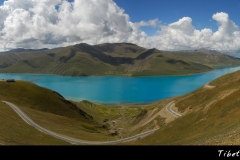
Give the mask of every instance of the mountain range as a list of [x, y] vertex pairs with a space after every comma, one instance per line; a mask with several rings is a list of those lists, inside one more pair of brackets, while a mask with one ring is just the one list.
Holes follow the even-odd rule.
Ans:
[[181, 75], [198, 73], [210, 71], [216, 66], [227, 66], [240, 65], [240, 59], [223, 53], [202, 48], [194, 51], [163, 51], [155, 48], [149, 49], [141, 47], [131, 43], [107, 43], [95, 45], [90, 45], [85, 43], [81, 43], [75, 45], [51, 49], [47, 49], [45, 48], [36, 50], [32, 49], [24, 49], [20, 48], [0, 53], [0, 73], [27, 73], [50, 74], [73, 76], [113, 75], [136, 76], [176, 75]]

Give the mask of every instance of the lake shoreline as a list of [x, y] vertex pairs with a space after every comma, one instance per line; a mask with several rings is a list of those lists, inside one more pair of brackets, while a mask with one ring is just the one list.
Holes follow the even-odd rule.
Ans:
[[[89, 100], [87, 100], [88, 102], [98, 105], [112, 107], [143, 107], [153, 105], [163, 101], [168, 100], [174, 99], [180, 96], [173, 96], [174, 97], [166, 98], [165, 98], [151, 102], [141, 102], [137, 103], [139, 102], [127, 103], [115, 103], [111, 104], [105, 103], [93, 102]], [[84, 101], [85, 100], [79, 101], [70, 100], [77, 103], [80, 102]], [[179, 95], [181, 96], [183, 95]]]
[[28, 81], [45, 88], [47, 88], [57, 92], [62, 95], [65, 99], [70, 100], [75, 102], [79, 102], [83, 100], [86, 100], [92, 103], [108, 106], [142, 106], [151, 105], [159, 101], [170, 98], [186, 94], [191, 92], [202, 86], [207, 83], [221, 76], [235, 71], [240, 70], [240, 66], [217, 68], [210, 72], [189, 75], [175, 76], [155, 76], [133, 77], [130, 78], [125, 76], [105, 76], [77, 77], [65, 76], [49, 74], [48, 75], [42, 74], [28, 74], [4, 73], [0, 74], [0, 79], [11, 79]]
[[201, 74], [211, 72], [217, 69], [225, 68], [238, 67], [240, 66], [240, 65], [232, 65], [230, 66], [211, 66], [212, 70], [203, 72], [195, 73], [184, 74], [164, 75], [148, 75], [144, 76], [144, 75], [135, 76], [119, 75], [115, 74], [117, 75], [90, 75], [78, 76], [64, 75], [58, 74], [42, 73], [8, 73], [0, 72], [0, 74], [19, 74], [40, 75], [58, 76], [71, 77], [77, 77], [81, 78], [88, 77], [97, 77], [104, 76], [108, 77], [115, 76], [123, 77], [134, 78], [153, 77], [170, 76], [188, 76]]

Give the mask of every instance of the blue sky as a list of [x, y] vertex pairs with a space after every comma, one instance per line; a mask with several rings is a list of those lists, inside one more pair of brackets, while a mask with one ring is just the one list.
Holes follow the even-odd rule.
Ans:
[[0, 0], [0, 51], [18, 47], [25, 48], [52, 48], [60, 46], [65, 46], [80, 43], [98, 44], [103, 43], [130, 42], [148, 48], [156, 48], [164, 50], [198, 49], [204, 47], [209, 49], [233, 51], [240, 49], [240, 1], [238, 0], [74, 0], [44, 0], [40, 1], [30, 0], [9, 0], [4, 3]]
[[120, 7], [124, 9], [126, 13], [130, 16], [132, 22], [138, 22], [142, 20], [148, 21], [146, 20], [158, 18], [163, 24], [168, 24], [176, 21], [183, 17], [191, 17], [193, 21], [192, 20], [192, 24], [198, 29], [209, 28], [213, 29], [213, 31], [217, 31], [218, 26], [217, 22], [212, 19], [212, 14], [219, 12], [224, 12], [228, 13], [230, 18], [240, 27], [240, 0], [114, 0], [118, 5]]

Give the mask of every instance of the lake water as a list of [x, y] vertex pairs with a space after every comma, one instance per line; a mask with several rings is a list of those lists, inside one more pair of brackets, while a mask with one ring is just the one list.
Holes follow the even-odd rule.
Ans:
[[0, 79], [12, 79], [23, 80], [27, 81], [32, 82], [40, 86], [48, 88], [55, 91], [59, 93], [67, 99], [72, 100], [79, 101], [84, 100], [88, 100], [92, 102], [108, 104], [131, 103], [148, 103], [167, 98], [184, 94], [188, 93], [200, 87], [206, 83], [211, 81], [225, 74], [236, 71], [240, 69], [240, 67], [229, 67], [227, 68], [220, 68], [213, 71], [200, 74], [181, 76], [164, 76], [142, 77], [138, 77], [110, 76], [101, 76], [79, 77], [60, 76], [54, 75], [28, 74], [0, 74]]

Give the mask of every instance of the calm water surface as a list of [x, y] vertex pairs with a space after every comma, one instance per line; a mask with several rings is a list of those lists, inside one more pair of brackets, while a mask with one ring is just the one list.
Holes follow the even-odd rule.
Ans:
[[200, 87], [206, 83], [211, 81], [225, 74], [236, 71], [240, 69], [240, 67], [229, 67], [227, 68], [220, 68], [210, 72], [200, 74], [183, 76], [163, 76], [143, 77], [139, 77], [133, 78], [121, 76], [101, 76], [79, 77], [58, 76], [54, 75], [25, 74], [0, 74], [0, 79], [14, 79], [23, 80], [27, 81], [32, 82], [40, 86], [45, 87], [58, 92], [67, 99], [76, 101], [87, 100], [94, 102], [101, 103], [109, 104], [124, 103], [148, 103], [159, 100], [188, 93]]

